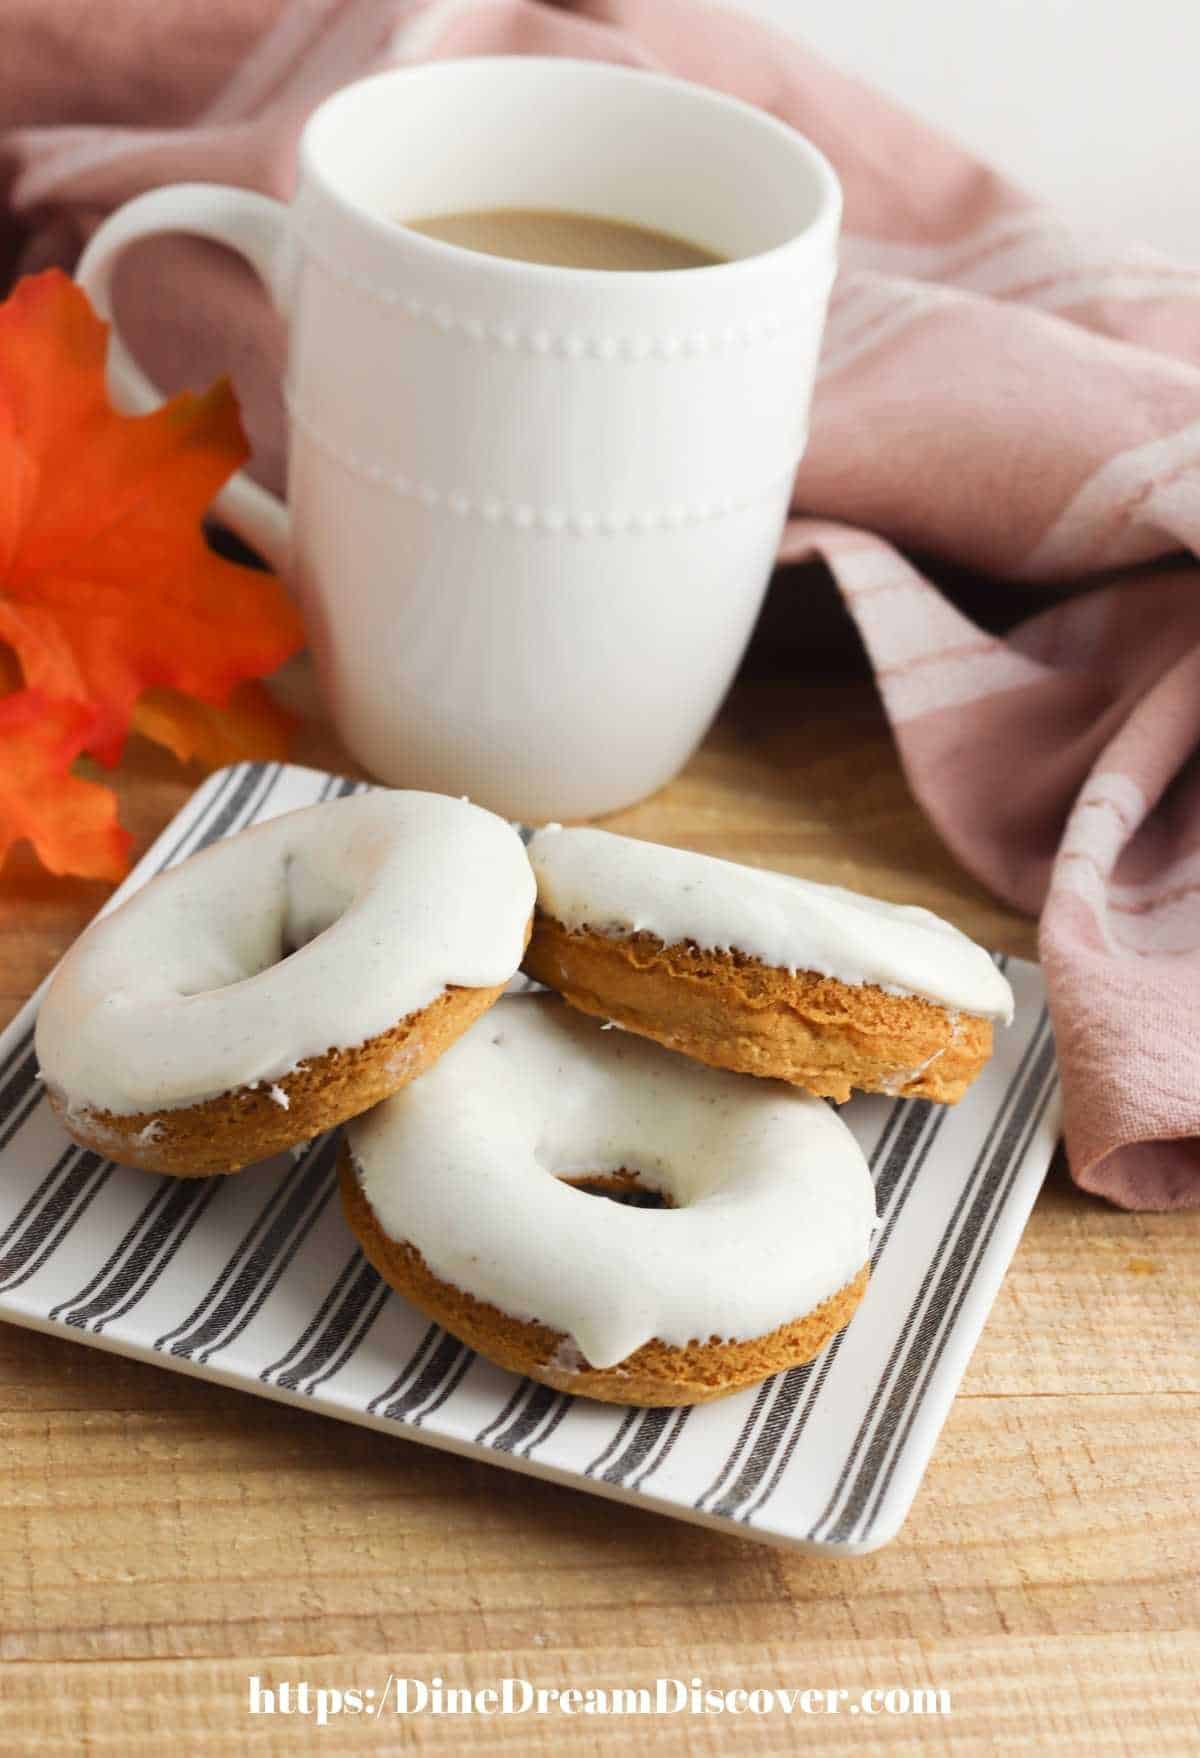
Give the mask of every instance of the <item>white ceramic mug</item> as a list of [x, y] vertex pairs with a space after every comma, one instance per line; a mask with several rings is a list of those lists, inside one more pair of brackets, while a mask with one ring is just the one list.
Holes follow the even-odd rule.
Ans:
[[[441, 62], [383, 73], [340, 90], [314, 113], [300, 138], [298, 190], [290, 207], [240, 189], [184, 184], [137, 197], [97, 230], [77, 276], [105, 316], [116, 257], [134, 239], [168, 230], [195, 233], [232, 245], [255, 267], [290, 326], [288, 510], [243, 476], [226, 487], [215, 509], [295, 582], [332, 719], [355, 757], [387, 783], [461, 794], [528, 822], [600, 814], [655, 790], [683, 764], [710, 724], [742, 654], [764, 594], [802, 447], [840, 220], [840, 187], [826, 160], [795, 131], [757, 109], [688, 82], [597, 62], [504, 57]], [[577, 270], [490, 257], [407, 230], [399, 219], [493, 207], [575, 209], [675, 233], [730, 260], [673, 273]], [[160, 397], [113, 337], [109, 378], [121, 406], [148, 409]]]

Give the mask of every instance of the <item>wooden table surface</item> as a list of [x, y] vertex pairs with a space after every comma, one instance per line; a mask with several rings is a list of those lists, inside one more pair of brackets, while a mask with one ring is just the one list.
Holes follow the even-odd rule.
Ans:
[[[1060, 1166], [1052, 1172], [962, 1386], [907, 1526], [890, 1548], [838, 1562], [761, 1547], [11, 1326], [0, 1326], [0, 1456], [3, 1462], [0, 1751], [4, 1753], [393, 1753], [414, 1749], [524, 1753], [863, 1751], [867, 1752], [1200, 1752], [1200, 1567], [1196, 1293], [1200, 1283], [1200, 1213], [1133, 1217], [1076, 1193]], [[804, 687], [766, 680], [740, 686], [705, 748], [672, 787], [610, 822], [637, 833], [930, 905], [990, 944], [1029, 956], [1034, 928], [987, 896], [944, 852], [908, 794], [871, 689], [865, 682]], [[248, 1676], [341, 1689], [381, 1685], [389, 1673], [480, 1688], [508, 1675], [555, 1687], [638, 1686], [660, 1676], [702, 1676], [709, 1687], [940, 1688], [952, 1694], [948, 1717], [741, 1717], [333, 1720], [248, 1714]], [[104, 898], [104, 887], [48, 879], [17, 858], [0, 881], [0, 1011], [7, 1020]], [[150, 748], [138, 748], [124, 763], [120, 791], [141, 851], [197, 781]], [[310, 725], [298, 741], [299, 759], [338, 764], [331, 739]]]

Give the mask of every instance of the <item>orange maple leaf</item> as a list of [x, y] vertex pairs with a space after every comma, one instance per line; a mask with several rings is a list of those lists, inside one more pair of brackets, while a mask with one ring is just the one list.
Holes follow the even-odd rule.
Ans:
[[[0, 309], [0, 641], [10, 645], [33, 701], [82, 704], [86, 720], [72, 720], [81, 748], [110, 766], [118, 760], [131, 724], [185, 757], [216, 760], [279, 754], [288, 718], [258, 689], [246, 693], [245, 684], [272, 671], [303, 644], [300, 616], [274, 576], [218, 558], [205, 543], [200, 520], [219, 486], [244, 461], [247, 449], [231, 387], [223, 380], [203, 395], [181, 394], [148, 416], [122, 417], [108, 404], [104, 372], [107, 332], [80, 289], [57, 270], [23, 280]], [[69, 795], [64, 785], [48, 789], [43, 809], [47, 821]], [[25, 738], [37, 710], [29, 706], [13, 722]], [[7, 763], [0, 767], [0, 811], [8, 788]]]
[[257, 680], [248, 680], [235, 686], [226, 705], [220, 708], [170, 690], [150, 690], [139, 700], [133, 714], [133, 730], [169, 748], [181, 762], [198, 761], [209, 771], [252, 755], [257, 759], [278, 760], [286, 756], [293, 719]]
[[[80, 752], [93, 718], [85, 704], [49, 700], [36, 691], [23, 689], [0, 699], [0, 751], [4, 765], [0, 784], [0, 867], [12, 843], [28, 837], [41, 861], [52, 873], [116, 880], [126, 872], [131, 836], [118, 824], [116, 796], [109, 787], [69, 773], [69, 765]], [[55, 809], [46, 809], [51, 798]]]

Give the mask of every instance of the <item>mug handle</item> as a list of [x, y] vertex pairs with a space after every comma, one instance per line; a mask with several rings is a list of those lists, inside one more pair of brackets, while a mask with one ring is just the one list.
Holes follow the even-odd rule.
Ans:
[[[157, 408], [165, 399], [128, 352], [112, 321], [111, 282], [120, 252], [137, 239], [164, 232], [182, 232], [209, 238], [236, 250], [257, 273], [281, 314], [287, 317], [288, 209], [283, 203], [254, 192], [216, 184], [193, 183], [165, 187], [135, 197], [106, 219], [92, 236], [77, 265], [75, 277], [99, 315], [111, 324], [107, 367], [109, 392], [119, 410], [139, 415]], [[286, 573], [289, 545], [289, 516], [283, 502], [240, 470], [219, 490], [211, 510], [230, 526], [280, 574]]]

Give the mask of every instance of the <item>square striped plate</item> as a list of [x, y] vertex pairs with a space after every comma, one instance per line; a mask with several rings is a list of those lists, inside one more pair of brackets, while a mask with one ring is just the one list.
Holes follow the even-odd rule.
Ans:
[[[37, 996], [0, 1039], [0, 1316], [366, 1425], [767, 1541], [856, 1554], [885, 1544], [900, 1528], [1048, 1165], [1059, 1126], [1058, 1084], [1041, 978], [1036, 966], [1009, 961], [1018, 1012], [988, 1068], [957, 1107], [857, 1096], [843, 1111], [872, 1164], [880, 1215], [869, 1291], [853, 1322], [816, 1361], [707, 1408], [639, 1411], [573, 1399], [504, 1373], [465, 1349], [385, 1288], [354, 1246], [336, 1201], [331, 1137], [231, 1178], [176, 1181], [114, 1166], [68, 1142], [39, 1094], [32, 1044]], [[356, 784], [293, 766], [240, 765], [209, 777], [112, 901], [210, 841], [281, 812], [353, 789]]]

